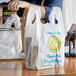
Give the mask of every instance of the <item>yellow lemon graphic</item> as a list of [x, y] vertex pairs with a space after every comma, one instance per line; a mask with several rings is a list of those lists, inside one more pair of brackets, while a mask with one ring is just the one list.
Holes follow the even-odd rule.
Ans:
[[53, 52], [51, 53], [55, 53], [60, 49], [61, 43], [61, 42], [59, 38], [55, 36], [51, 36], [48, 40], [48, 47], [49, 51]]

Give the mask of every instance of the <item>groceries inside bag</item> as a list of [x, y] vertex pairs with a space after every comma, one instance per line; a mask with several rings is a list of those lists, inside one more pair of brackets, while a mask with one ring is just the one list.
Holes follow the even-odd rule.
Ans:
[[[16, 15], [10, 15], [12, 16], [8, 17], [5, 23], [0, 25], [0, 59], [24, 59], [24, 54], [21, 53], [22, 49], [22, 42], [21, 35], [21, 31], [20, 27], [21, 25], [19, 17], [15, 14]], [[14, 27], [10, 26], [13, 24], [14, 24]]]
[[[65, 60], [64, 53], [64, 46], [65, 40], [64, 29], [62, 15], [61, 9], [59, 7], [55, 7], [53, 8], [51, 13], [49, 17], [49, 19], [50, 23], [46, 23], [46, 24], [41, 23], [40, 18], [41, 20], [41, 12], [40, 8], [35, 6], [31, 6], [31, 7], [28, 13], [27, 18], [26, 24], [24, 42], [25, 40], [24, 44], [26, 56], [25, 55], [26, 62], [25, 60], [26, 64], [26, 67], [32, 69], [39, 70], [48, 68], [59, 67], [63, 67], [64, 65], [64, 58]], [[36, 19], [34, 23], [32, 25], [32, 22], [35, 17], [36, 15]], [[55, 18], [58, 22], [58, 24], [55, 24]]]

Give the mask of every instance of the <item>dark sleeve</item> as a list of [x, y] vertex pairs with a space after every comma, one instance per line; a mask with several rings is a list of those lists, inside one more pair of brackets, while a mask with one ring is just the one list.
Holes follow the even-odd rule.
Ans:
[[42, 20], [46, 20], [44, 21], [49, 22], [49, 16], [51, 12], [53, 6], [54, 7], [60, 7], [62, 10], [62, 4], [63, 0], [45, 0], [45, 4], [46, 2], [47, 4], [48, 5], [44, 6], [46, 10], [46, 14], [44, 19]]

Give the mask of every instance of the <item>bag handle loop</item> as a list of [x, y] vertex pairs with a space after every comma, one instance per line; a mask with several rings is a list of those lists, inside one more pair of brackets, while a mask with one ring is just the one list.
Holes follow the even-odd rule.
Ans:
[[49, 20], [51, 24], [55, 24], [55, 18], [58, 22], [58, 24], [62, 24], [63, 22], [61, 9], [58, 7], [53, 7], [51, 13], [49, 17]]
[[44, 4], [45, 0], [42, 0], [41, 5], [42, 7]]

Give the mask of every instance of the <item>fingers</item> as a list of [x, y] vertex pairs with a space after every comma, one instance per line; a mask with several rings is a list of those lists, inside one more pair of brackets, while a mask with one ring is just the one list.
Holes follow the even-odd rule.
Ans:
[[19, 4], [17, 3], [19, 2], [14, 2], [13, 6], [13, 10], [18, 10], [20, 8], [17, 8]]
[[12, 0], [8, 5], [8, 9], [10, 10], [11, 8]]
[[15, 9], [18, 10], [19, 10], [20, 6], [19, 2], [18, 1], [15, 5]]
[[19, 2], [17, 1], [11, 1], [8, 5], [8, 9], [11, 10], [17, 10], [15, 11], [19, 10]]

